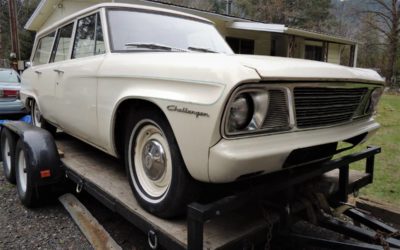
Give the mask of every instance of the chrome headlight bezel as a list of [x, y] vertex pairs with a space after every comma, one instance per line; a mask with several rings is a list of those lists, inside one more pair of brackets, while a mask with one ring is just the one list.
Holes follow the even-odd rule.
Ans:
[[[261, 133], [267, 133], [289, 131], [293, 126], [293, 113], [291, 108], [290, 90], [285, 87], [277, 87], [253, 84], [244, 85], [236, 89], [231, 95], [226, 107], [223, 118], [223, 135], [226, 137], [232, 137], [245, 135], [249, 135]], [[284, 101], [286, 104], [288, 116], [288, 126], [284, 128], [272, 129], [271, 128], [265, 129], [261, 128], [268, 114], [269, 97], [270, 97], [269, 90], [279, 90], [285, 92], [285, 99]], [[253, 112], [246, 127], [238, 130], [233, 131], [229, 123], [230, 121], [230, 114], [231, 108], [233, 103], [237, 97], [244, 94], [251, 98], [253, 106]]]
[[379, 87], [372, 90], [367, 104], [365, 108], [365, 110], [366, 114], [373, 115], [375, 115], [377, 112], [377, 108], [381, 97], [383, 93], [383, 88]]

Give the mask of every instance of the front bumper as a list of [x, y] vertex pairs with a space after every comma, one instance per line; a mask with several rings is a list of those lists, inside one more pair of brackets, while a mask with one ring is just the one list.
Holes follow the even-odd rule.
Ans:
[[231, 140], [224, 139], [210, 149], [209, 168], [209, 177], [211, 182], [218, 183], [232, 182], [244, 175], [255, 173], [269, 173], [281, 170], [286, 160], [292, 151], [298, 149], [347, 140], [361, 134], [367, 133], [366, 140], [381, 126], [371, 118], [371, 119], [356, 122], [349, 124], [336, 127], [280, 134]]

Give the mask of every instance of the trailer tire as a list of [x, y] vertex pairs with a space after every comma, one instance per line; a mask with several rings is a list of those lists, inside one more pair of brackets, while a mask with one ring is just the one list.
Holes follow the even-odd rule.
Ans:
[[174, 217], [183, 213], [188, 203], [195, 199], [197, 193], [197, 186], [195, 181], [188, 173], [172, 130], [163, 113], [155, 108], [141, 108], [135, 112], [128, 115], [125, 134], [125, 164], [129, 182], [137, 200], [144, 209], [160, 217], [167, 218]]
[[38, 205], [39, 195], [38, 191], [34, 182], [33, 173], [33, 168], [29, 165], [31, 161], [28, 154], [25, 149], [23, 139], [19, 139], [16, 146], [15, 155], [15, 165], [17, 188], [18, 195], [23, 205], [27, 207], [34, 207]]
[[15, 152], [16, 146], [17, 136], [14, 134], [8, 129], [4, 127], [3, 127], [1, 131], [1, 155], [3, 163], [3, 165], [4, 175], [8, 182], [14, 184], [16, 183], [15, 170]]
[[56, 134], [57, 128], [45, 120], [41, 114], [41, 113], [38, 106], [34, 100], [32, 100], [31, 107], [32, 124], [37, 127], [47, 130], [50, 134], [54, 136]]

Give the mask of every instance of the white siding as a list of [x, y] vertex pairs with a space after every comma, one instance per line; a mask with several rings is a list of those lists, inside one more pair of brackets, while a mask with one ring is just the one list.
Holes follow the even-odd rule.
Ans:
[[65, 17], [84, 9], [99, 3], [106, 2], [110, 2], [106, 0], [76, 0], [74, 1], [64, 1], [58, 5], [54, 5], [53, 10], [54, 8], [53, 12], [43, 25], [39, 30], [40, 31], [46, 28]]

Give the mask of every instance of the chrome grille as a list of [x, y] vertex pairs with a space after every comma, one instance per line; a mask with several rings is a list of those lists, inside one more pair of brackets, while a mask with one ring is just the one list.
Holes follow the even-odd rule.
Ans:
[[278, 89], [270, 89], [268, 91], [269, 97], [269, 101], [268, 106], [267, 115], [263, 123], [261, 128], [264, 129], [274, 130], [276, 129], [281, 130], [289, 127], [289, 115], [288, 110], [287, 97], [284, 90]]
[[297, 128], [306, 128], [326, 126], [347, 122], [352, 119], [364, 96], [368, 90], [367, 88], [356, 88], [352, 89], [346, 88], [322, 88], [300, 87], [294, 87], [294, 96]]

